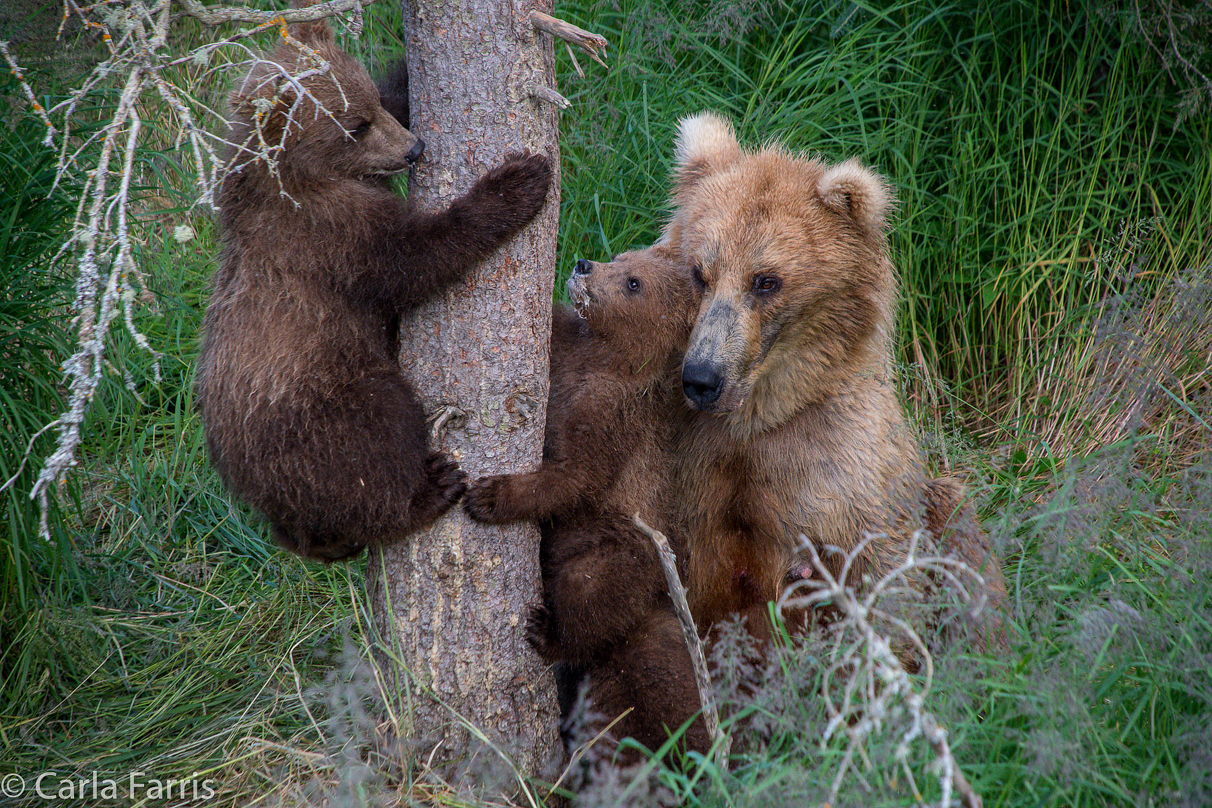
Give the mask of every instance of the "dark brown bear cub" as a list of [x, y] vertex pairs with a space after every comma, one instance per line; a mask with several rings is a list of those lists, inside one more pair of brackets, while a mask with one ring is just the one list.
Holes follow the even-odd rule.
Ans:
[[[397, 329], [402, 314], [454, 283], [531, 220], [544, 203], [552, 171], [545, 156], [515, 156], [491, 171], [444, 212], [416, 211], [388, 189], [385, 177], [408, 169], [424, 146], [380, 105], [380, 94], [361, 65], [337, 48], [325, 22], [297, 24], [269, 59], [253, 69], [233, 96], [229, 140], [237, 145], [220, 196], [224, 249], [207, 311], [197, 386], [201, 414], [213, 463], [232, 492], [268, 517], [280, 544], [304, 556], [329, 561], [350, 557], [369, 544], [392, 542], [430, 523], [464, 493], [464, 476], [451, 458], [429, 449], [424, 412], [397, 362]], [[271, 161], [253, 155], [259, 144], [270, 151]]]
[[[551, 377], [544, 460], [537, 472], [482, 478], [469, 488], [463, 505], [472, 517], [483, 521], [546, 520], [540, 551], [545, 603], [533, 611], [527, 637], [546, 662], [568, 662], [585, 670], [593, 709], [611, 720], [632, 708], [614, 730], [654, 748], [699, 709], [689, 656], [668, 600], [663, 572], [651, 542], [632, 525], [634, 513], [669, 534], [671, 467], [668, 412], [681, 400], [676, 377], [697, 304], [689, 268], [660, 246], [622, 255], [607, 264], [579, 261], [568, 287], [578, 310], [558, 309], [553, 319]], [[708, 741], [700, 720], [689, 729], [686, 744], [704, 750]]]

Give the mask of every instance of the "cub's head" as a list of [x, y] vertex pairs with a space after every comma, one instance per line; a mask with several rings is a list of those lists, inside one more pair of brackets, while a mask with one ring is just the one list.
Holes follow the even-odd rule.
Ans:
[[848, 377], [868, 372], [886, 358], [895, 292], [895, 273], [886, 255], [885, 228], [894, 201], [887, 182], [852, 159], [834, 166], [772, 146], [753, 153], [741, 149], [728, 122], [715, 115], [706, 113], [681, 120], [675, 155], [674, 213], [661, 242], [688, 262], [702, 299], [683, 365], [683, 390], [691, 407], [710, 413], [732, 413], [759, 426], [780, 424], [806, 404], [825, 397]]
[[608, 262], [599, 263], [582, 259], [577, 262], [568, 283], [569, 294], [579, 314], [594, 332], [603, 335], [619, 347], [619, 355], [640, 366], [675, 353], [680, 354], [690, 333], [697, 310], [697, 295], [690, 277], [689, 266], [675, 253], [661, 246], [625, 253]]
[[268, 151], [289, 190], [334, 180], [379, 177], [404, 171], [422, 155], [424, 145], [381, 105], [379, 92], [362, 65], [336, 46], [331, 29], [324, 20], [289, 26], [289, 38], [282, 41], [272, 55], [254, 67], [232, 95], [230, 105], [233, 111], [232, 138], [238, 149], [233, 165], [260, 164], [254, 157], [260, 151]]

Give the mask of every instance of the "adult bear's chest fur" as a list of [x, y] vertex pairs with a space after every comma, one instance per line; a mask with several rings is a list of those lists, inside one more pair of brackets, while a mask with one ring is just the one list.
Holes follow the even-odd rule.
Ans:
[[794, 527], [783, 517], [799, 510], [794, 503], [795, 475], [772, 453], [777, 447], [760, 440], [741, 443], [731, 438], [722, 419], [697, 415], [679, 432], [675, 457], [677, 480], [682, 495], [681, 514], [686, 536], [685, 567], [691, 607], [700, 626], [706, 626], [777, 597], [796, 545]]

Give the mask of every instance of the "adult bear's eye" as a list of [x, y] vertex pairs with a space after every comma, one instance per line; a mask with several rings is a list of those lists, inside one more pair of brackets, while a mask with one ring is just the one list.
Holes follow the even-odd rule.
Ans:
[[639, 279], [634, 277], [629, 277], [627, 281], [627, 287], [630, 291], [634, 292], [639, 290], [641, 286], [641, 283]]
[[754, 278], [753, 288], [754, 294], [767, 295], [776, 292], [781, 288], [781, 281], [778, 277], [771, 275], [759, 275]]
[[355, 140], [359, 139], [367, 133], [371, 126], [370, 122], [366, 122], [364, 121], [348, 132]]

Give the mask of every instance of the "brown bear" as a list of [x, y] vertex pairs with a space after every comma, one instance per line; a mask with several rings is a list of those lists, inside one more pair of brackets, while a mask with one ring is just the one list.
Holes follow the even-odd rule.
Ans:
[[379, 92], [361, 65], [338, 48], [325, 21], [290, 26], [290, 36], [250, 72], [233, 95], [228, 139], [234, 146], [220, 195], [223, 252], [206, 314], [197, 383], [199, 406], [212, 461], [231, 492], [267, 516], [279, 543], [304, 556], [330, 562], [352, 556], [368, 545], [396, 540], [428, 524], [458, 500], [465, 488], [464, 476], [452, 459], [429, 448], [424, 411], [396, 361], [399, 319], [412, 308], [465, 277], [470, 269], [525, 226], [543, 206], [552, 174], [545, 156], [514, 156], [490, 171], [444, 212], [417, 211], [388, 188], [388, 176], [407, 170], [420, 157], [424, 145], [381, 106]]
[[[558, 308], [553, 316], [550, 389], [543, 464], [534, 472], [482, 478], [468, 488], [463, 507], [480, 521], [544, 520], [540, 552], [545, 602], [532, 611], [527, 638], [546, 661], [569, 663], [584, 672], [594, 710], [610, 720], [625, 714], [613, 732], [655, 748], [700, 709], [690, 659], [668, 597], [664, 576], [653, 543], [632, 524], [635, 513], [658, 530], [671, 534], [670, 410], [681, 406], [678, 367], [698, 307], [689, 272], [667, 249], [655, 247], [622, 255], [607, 264], [579, 260], [568, 284], [576, 309]], [[705, 750], [708, 741], [701, 720], [692, 724], [682, 741], [691, 748]]]
[[407, 63], [405, 59], [398, 59], [377, 83], [381, 106], [397, 120], [406, 130], [410, 124], [409, 119], [410, 114]]
[[874, 535], [849, 574], [851, 585], [886, 572], [902, 560], [912, 530], [927, 526], [984, 575], [993, 605], [1004, 599], [1003, 576], [983, 534], [968, 517], [952, 521], [972, 529], [943, 528], [962, 501], [953, 482], [928, 480], [896, 394], [891, 356], [897, 281], [884, 236], [894, 197], [886, 181], [852, 159], [834, 166], [771, 146], [752, 153], [741, 149], [728, 122], [708, 112], [681, 121], [675, 152], [674, 212], [661, 241], [688, 262], [703, 297], [680, 374], [687, 404], [675, 441], [677, 500], [689, 546], [685, 563], [690, 602], [699, 626], [708, 627], [736, 612], [746, 617], [755, 634], [767, 632], [766, 602], [778, 598], [802, 533], [839, 574], [842, 558], [822, 552], [829, 545], [851, 553], [867, 535]]

